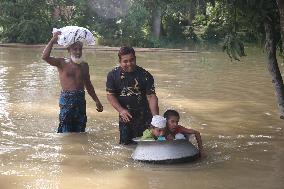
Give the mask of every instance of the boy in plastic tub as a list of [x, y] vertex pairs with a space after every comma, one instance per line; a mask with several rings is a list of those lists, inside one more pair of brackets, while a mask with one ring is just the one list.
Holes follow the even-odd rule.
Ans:
[[141, 140], [166, 140], [165, 136], [165, 132], [166, 124], [167, 120], [163, 117], [159, 115], [154, 115], [151, 122], [150, 128], [146, 129], [143, 133], [143, 137], [142, 135]]
[[196, 139], [199, 151], [199, 155], [202, 156], [204, 156], [204, 152], [202, 142], [201, 136], [199, 132], [195, 130], [186, 128], [178, 124], [180, 117], [178, 112], [174, 110], [167, 110], [164, 114], [164, 119], [165, 117], [167, 121], [166, 126], [166, 138], [167, 140], [180, 139], [186, 139], [189, 135], [194, 134]]
[[[91, 32], [85, 28], [74, 26], [68, 26], [63, 28], [54, 30], [53, 36], [49, 42], [46, 46], [43, 52], [42, 59], [46, 61], [49, 64], [56, 67], [59, 73], [59, 78], [62, 90], [61, 91], [59, 102], [60, 109], [58, 133], [73, 132], [85, 132], [85, 129], [87, 120], [86, 111], [85, 88], [96, 104], [97, 109], [98, 113], [103, 111], [103, 107], [99, 99], [96, 94], [93, 86], [90, 79], [89, 68], [88, 64], [81, 59], [82, 55], [82, 51], [83, 43], [88, 43], [86, 44], [94, 43], [94, 38]], [[57, 58], [50, 55], [54, 43], [57, 43], [66, 47], [70, 56], [67, 58]]]

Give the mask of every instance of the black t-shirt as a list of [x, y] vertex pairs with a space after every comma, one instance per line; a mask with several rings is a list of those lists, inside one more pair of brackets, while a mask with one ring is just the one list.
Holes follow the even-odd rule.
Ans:
[[111, 94], [114, 94], [117, 98], [121, 106], [128, 109], [128, 110], [132, 110], [149, 109], [146, 95], [155, 94], [154, 80], [152, 75], [144, 69], [138, 66], [137, 65], [135, 71], [131, 72], [124, 72], [121, 67], [117, 67], [108, 73], [106, 85], [106, 91]]

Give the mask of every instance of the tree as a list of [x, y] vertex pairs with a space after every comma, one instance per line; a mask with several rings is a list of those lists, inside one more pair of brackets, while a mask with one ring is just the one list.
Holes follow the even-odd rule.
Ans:
[[[284, 25], [283, 20], [283, 16], [281, 12], [283, 11], [283, 6], [282, 2], [274, 0], [273, 1], [267, 0], [259, 0], [261, 1], [253, 0], [227, 0], [226, 3], [231, 4], [234, 9], [238, 11], [244, 20], [243, 25], [246, 21], [246, 27], [255, 30], [260, 29], [255, 27], [256, 26], [262, 27], [265, 35], [265, 46], [267, 57], [267, 64], [268, 70], [272, 77], [272, 82], [274, 87], [280, 114], [280, 118], [284, 120], [284, 89], [283, 80], [279, 68], [276, 55], [276, 47], [277, 43], [280, 39], [280, 33], [283, 34]], [[251, 25], [248, 21], [255, 23], [259, 23], [260, 24]], [[227, 44], [227, 49], [229, 48], [233, 49], [233, 46], [229, 47]], [[237, 21], [235, 18], [234, 22], [235, 26]], [[235, 27], [235, 34], [238, 34]], [[237, 59], [234, 54], [233, 58]], [[262, 32], [258, 30], [257, 32]], [[230, 45], [234, 43], [230, 43]], [[241, 54], [238, 55], [242, 56]], [[282, 40], [283, 36], [282, 34]]]
[[282, 0], [277, 0], [278, 12], [279, 12], [280, 26], [280, 30], [282, 42], [282, 48], [281, 52], [282, 51], [284, 50], [284, 1]]
[[[275, 25], [281, 24], [280, 25], [281, 30], [280, 31], [283, 40], [283, 27], [284, 27], [283, 18], [280, 14], [284, 14], [280, 12], [283, 11], [283, 4], [278, 3], [278, 7], [280, 7], [278, 10], [280, 10], [278, 15], [271, 15], [271, 12], [264, 18], [264, 22], [263, 22], [265, 30], [266, 36], [266, 43], [265, 45], [267, 54], [268, 62], [268, 69], [272, 77], [272, 82], [274, 86], [279, 109], [280, 113], [280, 118], [284, 120], [284, 89], [283, 80], [279, 68], [276, 56], [276, 48], [275, 33]], [[278, 21], [277, 17], [279, 16], [280, 15], [280, 23], [278, 22], [275, 23], [275, 20]], [[274, 10], [277, 8], [277, 7], [273, 6]], [[284, 42], [282, 39], [282, 43], [284, 43]], [[275, 12], [275, 11], [272, 11], [272, 13]]]
[[52, 19], [50, 13], [50, 7], [45, 0], [21, 0], [17, 1], [5, 0], [1, 0], [0, 5], [0, 26], [2, 27], [2, 31], [0, 35], [3, 41], [8, 42], [15, 42], [32, 43], [45, 42], [50, 31]]

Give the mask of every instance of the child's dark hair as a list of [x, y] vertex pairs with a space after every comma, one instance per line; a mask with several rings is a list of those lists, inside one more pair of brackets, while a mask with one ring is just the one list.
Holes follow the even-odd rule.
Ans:
[[164, 119], [165, 118], [168, 120], [170, 116], [175, 116], [179, 118], [180, 118], [180, 116], [178, 112], [174, 110], [168, 110], [164, 113], [163, 117], [164, 115]]
[[135, 51], [132, 47], [124, 46], [122, 47], [121, 47], [118, 53], [119, 60], [121, 60], [121, 56], [129, 54], [133, 54], [134, 58], [135, 56]]

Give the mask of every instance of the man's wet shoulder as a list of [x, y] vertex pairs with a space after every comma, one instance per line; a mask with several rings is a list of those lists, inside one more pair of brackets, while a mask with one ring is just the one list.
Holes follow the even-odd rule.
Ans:
[[143, 68], [139, 66], [137, 66], [137, 71], [141, 73], [147, 77], [152, 76], [150, 72]]
[[89, 66], [87, 62], [84, 61], [79, 64], [79, 65], [84, 68], [88, 68]]
[[116, 66], [108, 73], [116, 73], [121, 71], [121, 67], [120, 66]]

